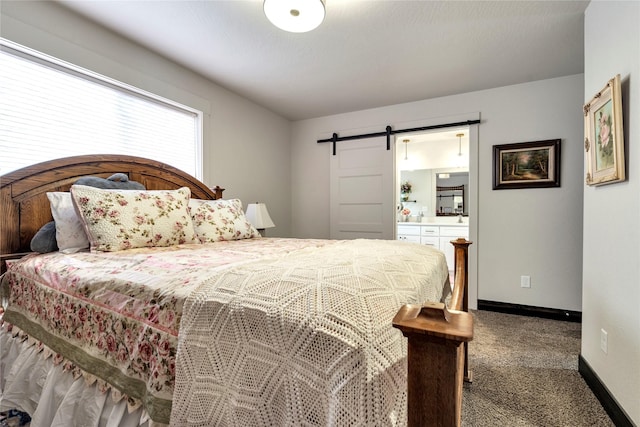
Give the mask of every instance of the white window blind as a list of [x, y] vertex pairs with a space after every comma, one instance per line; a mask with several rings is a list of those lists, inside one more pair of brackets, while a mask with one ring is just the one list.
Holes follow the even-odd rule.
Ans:
[[0, 175], [32, 164], [63, 157], [88, 154], [124, 154], [154, 159], [171, 165], [201, 179], [202, 175], [201, 145], [202, 113], [105, 77], [19, 46], [5, 40], [0, 41]]

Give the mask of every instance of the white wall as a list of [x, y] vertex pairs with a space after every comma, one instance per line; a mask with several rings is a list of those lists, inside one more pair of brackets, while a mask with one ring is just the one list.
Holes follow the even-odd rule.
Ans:
[[[583, 315], [581, 354], [636, 425], [640, 425], [640, 229], [640, 150], [637, 145], [640, 140], [640, 2], [592, 1], [585, 12], [585, 77], [584, 102], [588, 101], [616, 74], [620, 74], [622, 83], [623, 120], [627, 162], [627, 181], [598, 187], [586, 187], [584, 193]], [[608, 354], [600, 350], [601, 328], [608, 332]]]
[[227, 189], [224, 194], [226, 198], [241, 198], [245, 204], [254, 201], [265, 202], [277, 227], [268, 231], [269, 236], [290, 236], [290, 122], [266, 109], [230, 92], [206, 79], [79, 16], [54, 2], [35, 2], [1, 1], [0, 36], [26, 46], [99, 73], [198, 109], [204, 111], [204, 182], [211, 186], [219, 185]]
[[401, 174], [401, 182], [407, 181], [412, 184], [412, 191], [409, 195], [409, 201], [404, 203], [403, 206], [411, 210], [411, 215], [418, 216], [422, 210], [425, 216], [433, 216], [434, 212], [432, 207], [433, 203], [432, 200], [434, 197], [432, 190], [432, 182], [431, 171], [426, 169], [418, 169], [420, 170], [402, 171]]
[[[473, 243], [478, 253], [478, 299], [581, 311], [582, 255], [583, 127], [582, 114], [583, 78], [581, 74], [566, 77], [344, 114], [294, 122], [292, 132], [292, 230], [294, 236], [324, 238], [329, 237], [329, 162], [332, 144], [317, 144], [317, 139], [325, 138], [335, 131], [342, 136], [369, 131], [384, 131], [385, 125], [391, 125], [395, 130], [458, 120], [480, 112], [482, 122], [479, 126], [478, 193], [478, 241]], [[561, 188], [492, 191], [492, 145], [499, 144], [555, 139], [562, 139]], [[531, 275], [531, 289], [520, 288], [520, 275]]]

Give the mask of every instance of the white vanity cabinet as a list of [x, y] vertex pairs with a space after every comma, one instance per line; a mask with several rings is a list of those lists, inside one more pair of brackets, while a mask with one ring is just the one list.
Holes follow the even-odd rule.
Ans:
[[416, 224], [399, 224], [397, 227], [397, 240], [399, 240], [416, 243], [421, 243], [420, 229], [420, 225]]
[[467, 224], [460, 225], [448, 224], [431, 224], [419, 223], [403, 224], [399, 223], [397, 226], [397, 239], [410, 242], [419, 243], [432, 246], [439, 249], [444, 252], [449, 270], [453, 270], [455, 261], [454, 254], [454, 247], [450, 242], [460, 237], [468, 239], [469, 233], [469, 229]]
[[451, 241], [461, 237], [468, 239], [469, 235], [469, 230], [468, 226], [440, 226], [439, 235], [439, 242], [440, 248], [445, 254], [449, 270], [454, 270], [455, 262], [455, 249], [451, 242]]
[[431, 225], [420, 225], [420, 234], [421, 236], [420, 243], [438, 248], [440, 248], [439, 237], [439, 227]]

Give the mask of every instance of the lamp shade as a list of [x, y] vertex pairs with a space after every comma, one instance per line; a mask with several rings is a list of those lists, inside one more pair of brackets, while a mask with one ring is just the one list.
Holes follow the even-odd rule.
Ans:
[[311, 31], [320, 25], [324, 19], [325, 15], [325, 9], [323, 0], [264, 0], [263, 7], [266, 17], [277, 27], [285, 31], [299, 33]]
[[259, 230], [275, 227], [275, 225], [271, 219], [268, 212], [266, 205], [263, 203], [254, 203], [252, 204], [248, 204], [245, 215], [249, 221], [255, 228]]

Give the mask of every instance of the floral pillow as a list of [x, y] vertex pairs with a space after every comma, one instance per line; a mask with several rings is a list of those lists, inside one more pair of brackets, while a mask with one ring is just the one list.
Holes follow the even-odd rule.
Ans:
[[89, 249], [90, 245], [82, 223], [79, 219], [73, 204], [70, 192], [47, 192], [47, 197], [50, 201], [51, 211], [55, 224], [55, 232], [58, 249], [64, 253], [74, 253], [83, 250]]
[[219, 200], [208, 200], [190, 199], [189, 204], [192, 219], [197, 237], [201, 243], [205, 243], [229, 240], [236, 240], [260, 237], [259, 233], [255, 228], [247, 219], [242, 207], [242, 203], [239, 199]]
[[197, 242], [188, 208], [190, 189], [186, 187], [175, 190], [157, 190], [153, 191], [100, 189], [81, 185], [72, 185], [71, 190], [72, 198], [78, 214], [81, 218], [93, 251], [115, 251], [141, 247], [169, 246]]

